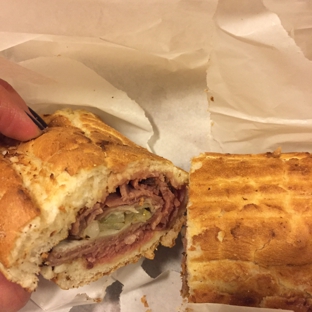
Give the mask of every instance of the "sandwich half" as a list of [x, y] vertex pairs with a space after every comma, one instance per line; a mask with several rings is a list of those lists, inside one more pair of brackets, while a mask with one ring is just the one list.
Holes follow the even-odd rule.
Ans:
[[194, 158], [191, 165], [189, 192], [189, 203], [187, 209], [187, 227], [184, 240], [185, 248], [185, 256], [183, 264], [183, 295], [191, 303], [219, 303], [231, 305], [289, 309], [296, 311], [312, 311], [312, 156], [308, 153], [283, 153], [277, 152], [254, 155], [238, 155], [206, 153]]
[[80, 110], [60, 110], [51, 115], [42, 116], [49, 126], [40, 137], [25, 143], [18, 142], [2, 137], [0, 143], [0, 270], [10, 280], [31, 291], [36, 288], [39, 273], [58, 284], [63, 289], [82, 286], [142, 257], [153, 258], [155, 250], [159, 244], [172, 247], [184, 221], [187, 196], [188, 173], [174, 166], [170, 161], [156, 155], [137, 145], [104, 123], [96, 116], [88, 112]]

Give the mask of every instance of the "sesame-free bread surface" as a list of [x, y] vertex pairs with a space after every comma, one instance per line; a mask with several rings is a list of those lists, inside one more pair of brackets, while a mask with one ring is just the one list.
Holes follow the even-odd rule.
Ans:
[[187, 227], [184, 241], [186, 254], [183, 265], [183, 295], [189, 302], [200, 303], [220, 303], [233, 305], [288, 309], [296, 311], [311, 311], [312, 306], [312, 156], [308, 153], [282, 153], [278, 152], [252, 155], [204, 153], [192, 160], [190, 176], [189, 202], [187, 209]]
[[[61, 110], [43, 117], [49, 126], [40, 137], [23, 143], [14, 141], [4, 137], [0, 137], [0, 214], [0, 271], [9, 279], [30, 290], [36, 289], [39, 273], [66, 289], [83, 285], [99, 278], [128, 263], [136, 261], [143, 256], [152, 258], [159, 243], [172, 247], [183, 223], [186, 201], [186, 185], [189, 177], [186, 172], [174, 166], [170, 161], [156, 155], [137, 145], [90, 113], [82, 110]], [[57, 263], [60, 252], [56, 253], [53, 261], [50, 255], [57, 245], [59, 250], [69, 253], [72, 247], [95, 238], [79, 232], [80, 227], [85, 227], [92, 222], [96, 225], [96, 219], [100, 212], [105, 213], [104, 202], [111, 194], [120, 196], [119, 187], [124, 184], [129, 199], [135, 187], [126, 184], [137, 182], [136, 186], [143, 181], [144, 187], [149, 188], [152, 178], [167, 181], [180, 195], [179, 209], [173, 209], [172, 218], [167, 215], [167, 226], [150, 229], [142, 242], [138, 242], [140, 222], [132, 231], [130, 238], [123, 236], [132, 247], [124, 251], [118, 251], [118, 256], [112, 255], [105, 261], [99, 261], [94, 250], [92, 256], [79, 252], [76, 259], [63, 260], [62, 264]], [[81, 221], [74, 236], [72, 228], [79, 217]], [[149, 203], [148, 196], [138, 199], [144, 204], [145, 197]], [[133, 212], [134, 208], [131, 203], [129, 210]]]

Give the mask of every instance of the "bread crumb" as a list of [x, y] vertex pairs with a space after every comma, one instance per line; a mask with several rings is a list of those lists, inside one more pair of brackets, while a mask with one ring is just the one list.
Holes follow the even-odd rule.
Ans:
[[48, 258], [49, 254], [45, 252], [41, 254], [41, 258], [44, 260]]
[[143, 295], [141, 298], [141, 302], [143, 303], [144, 307], [148, 308], [149, 307], [146, 297], [146, 295]]

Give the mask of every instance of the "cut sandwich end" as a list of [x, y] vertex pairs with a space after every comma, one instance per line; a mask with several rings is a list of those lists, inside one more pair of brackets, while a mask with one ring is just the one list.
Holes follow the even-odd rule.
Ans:
[[[114, 270], [143, 256], [153, 258], [154, 250], [160, 242], [170, 247], [178, 234], [184, 216], [186, 204], [188, 176], [186, 172], [176, 167], [169, 161], [151, 153], [132, 142], [88, 112], [64, 110], [43, 117], [50, 127], [39, 137], [27, 142], [0, 141], [1, 158], [0, 169], [3, 174], [0, 178], [0, 210], [2, 218], [0, 224], [0, 269], [8, 279], [31, 291], [36, 288], [40, 271], [46, 278], [54, 280], [63, 288], [78, 287]], [[83, 251], [70, 258], [71, 248], [66, 241], [70, 241], [70, 245], [81, 243]], [[112, 245], [118, 252], [112, 252], [106, 245]], [[121, 207], [125, 212], [113, 213]], [[96, 245], [99, 240], [101, 247], [98, 251]], [[109, 231], [110, 235], [100, 234]]]
[[[185, 184], [176, 189], [171, 186], [177, 183], [172, 181], [172, 177], [169, 173], [172, 183], [163, 175], [155, 171], [149, 172], [145, 171], [143, 177], [141, 172], [133, 173], [134, 180], [126, 181], [121, 177], [120, 181], [115, 188], [115, 192], [108, 195], [101, 203], [97, 203], [88, 210], [82, 209], [75, 222], [71, 225], [70, 236], [58, 244], [50, 251], [41, 271], [44, 277], [53, 280], [61, 287], [65, 289], [82, 285], [112, 272], [116, 269], [130, 263], [136, 262], [140, 257], [154, 258], [154, 252], [159, 244], [169, 247], [173, 246], [185, 219], [185, 213], [187, 197], [187, 192]], [[80, 272], [77, 277], [77, 269]], [[80, 276], [84, 276], [83, 281]], [[137, 178], [140, 175], [142, 179]]]

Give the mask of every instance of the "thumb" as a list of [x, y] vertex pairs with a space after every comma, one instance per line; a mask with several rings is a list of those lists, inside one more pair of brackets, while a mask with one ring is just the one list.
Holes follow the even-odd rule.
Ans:
[[0, 272], [0, 312], [14, 312], [18, 311], [26, 304], [29, 299], [31, 294], [25, 290], [20, 286], [9, 281], [5, 279], [5, 278]]
[[31, 139], [40, 135], [41, 131], [40, 130], [26, 113], [31, 114], [25, 102], [13, 88], [8, 83], [1, 79], [0, 80], [0, 133], [8, 137], [19, 140], [23, 141]]

